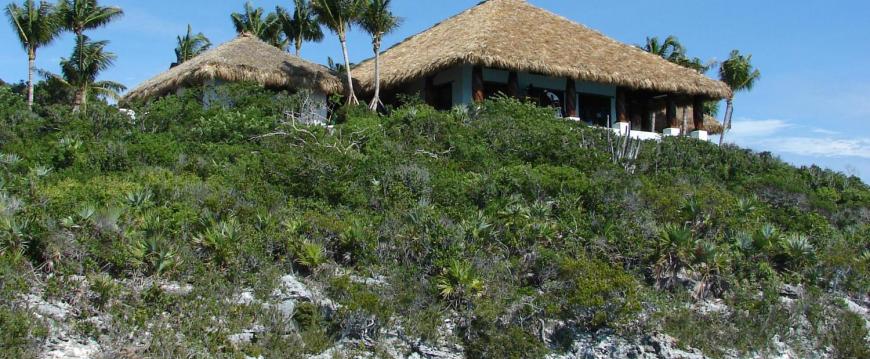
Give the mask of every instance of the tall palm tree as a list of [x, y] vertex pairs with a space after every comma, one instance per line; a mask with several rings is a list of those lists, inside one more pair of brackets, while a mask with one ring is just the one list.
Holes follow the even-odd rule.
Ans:
[[173, 65], [173, 67], [179, 65], [208, 50], [212, 45], [210, 41], [203, 33], [193, 34], [192, 32], [192, 28], [189, 24], [188, 26], [186, 35], [177, 37], [178, 44], [175, 50], [176, 57], [176, 61]]
[[324, 34], [312, 10], [311, 5], [307, 0], [294, 0], [295, 7], [292, 15], [285, 9], [280, 6], [276, 7], [276, 13], [281, 23], [282, 31], [288, 39], [294, 43], [296, 56], [300, 56], [302, 46], [304, 41], [320, 42], [324, 39]]
[[27, 53], [28, 59], [28, 69], [27, 98], [28, 108], [32, 110], [34, 94], [34, 84], [33, 77], [35, 69], [35, 62], [38, 49], [52, 42], [62, 30], [58, 25], [57, 21], [56, 8], [44, 0], [37, 5], [34, 0], [26, 0], [22, 6], [10, 4], [6, 7], [5, 12], [17, 35], [22, 46]]
[[355, 94], [353, 87], [351, 68], [348, 52], [346, 35], [351, 26], [360, 16], [363, 9], [365, 0], [312, 0], [312, 9], [317, 16], [319, 21], [337, 35], [341, 44], [345, 63], [348, 89], [349, 93], [348, 98], [348, 104], [357, 105], [359, 102]]
[[97, 0], [61, 0], [59, 3], [59, 11], [64, 28], [75, 33], [77, 38], [84, 36], [84, 31], [102, 27], [123, 16], [123, 9], [116, 7], [108, 7], [100, 6]]
[[[123, 16], [123, 9], [116, 7], [108, 7], [100, 6], [97, 0], [60, 0], [59, 5], [59, 15], [61, 23], [65, 30], [72, 31], [76, 36], [76, 44], [83, 44], [84, 31], [102, 27]], [[77, 61], [83, 61], [81, 58]]]
[[727, 106], [726, 109], [724, 128], [720, 136], [720, 146], [724, 142], [725, 132], [731, 128], [731, 119], [733, 112], [733, 100], [735, 93], [743, 91], [751, 91], [755, 84], [761, 77], [761, 72], [751, 64], [752, 55], [741, 55], [738, 50], [733, 50], [730, 54], [729, 59], [721, 63], [720, 68], [720, 79], [730, 87], [732, 91], [731, 95], [726, 101]]
[[670, 61], [675, 61], [684, 55], [684, 48], [677, 38], [672, 35], [667, 37], [663, 42], [657, 37], [647, 37], [645, 45], [639, 47], [646, 51], [659, 56]]
[[401, 19], [393, 14], [390, 10], [390, 6], [391, 0], [366, 0], [365, 8], [362, 13], [361, 17], [358, 21], [363, 30], [370, 34], [372, 38], [372, 43], [375, 56], [375, 92], [369, 107], [375, 112], [381, 104], [380, 95], [380, 51], [382, 39], [384, 35], [393, 31], [401, 25]]
[[705, 63], [698, 57], [691, 58], [686, 55], [686, 49], [676, 37], [672, 35], [662, 41], [657, 37], [647, 37], [644, 45], [638, 47], [646, 51], [661, 57], [671, 62], [681, 66], [693, 69], [701, 73], [705, 73], [711, 69], [715, 64], [715, 62], [709, 62]]
[[231, 19], [238, 34], [248, 33], [257, 37], [263, 41], [281, 49], [286, 49], [289, 41], [283, 35], [280, 21], [277, 14], [274, 13], [264, 14], [264, 9], [259, 7], [255, 8], [250, 2], [246, 2], [244, 9], [244, 13], [231, 13]]
[[92, 41], [86, 36], [79, 37], [70, 59], [61, 59], [61, 74], [59, 75], [43, 72], [46, 77], [51, 77], [56, 79], [66, 86], [74, 90], [75, 94], [73, 102], [74, 111], [86, 112], [89, 94], [117, 98], [120, 91], [124, 91], [126, 87], [120, 83], [109, 81], [96, 81], [99, 74], [113, 65], [116, 58], [115, 54], [104, 50], [109, 41]]

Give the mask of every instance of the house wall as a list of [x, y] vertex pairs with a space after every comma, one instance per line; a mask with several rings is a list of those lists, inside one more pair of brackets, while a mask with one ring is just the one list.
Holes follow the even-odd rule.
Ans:
[[[435, 86], [453, 82], [453, 104], [472, 104], [472, 77], [473, 65], [460, 65], [443, 71], [437, 74], [434, 79]], [[578, 112], [583, 105], [580, 100], [580, 94], [590, 94], [609, 97], [611, 101], [611, 120], [616, 119], [616, 86], [612, 85], [581, 81], [576, 81], [576, 88], [577, 96], [575, 100]], [[518, 72], [518, 84], [521, 92], [530, 86], [562, 92], [565, 91], [567, 79], [523, 72]], [[507, 84], [510, 71], [488, 68], [484, 68], [483, 75], [485, 81]], [[424, 80], [420, 79], [405, 87], [403, 91], [407, 93], [423, 92]]]
[[[320, 91], [311, 91], [310, 95], [309, 108], [302, 109], [302, 116], [301, 121], [307, 124], [326, 124], [329, 116], [328, 109], [328, 95]], [[217, 79], [207, 81], [203, 84], [202, 101], [204, 107], [208, 108], [214, 106], [230, 105], [230, 99], [225, 97], [224, 95], [217, 91], [217, 87], [228, 82]], [[183, 94], [186, 89], [181, 88], [175, 93]]]

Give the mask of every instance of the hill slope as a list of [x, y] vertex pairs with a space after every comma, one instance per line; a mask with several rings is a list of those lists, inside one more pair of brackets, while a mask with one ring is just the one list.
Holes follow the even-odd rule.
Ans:
[[236, 107], [203, 109], [189, 92], [186, 97], [169, 97], [139, 109], [135, 122], [106, 106], [81, 117], [56, 106], [43, 106], [35, 116], [26, 113], [18, 97], [0, 88], [0, 279], [0, 347], [6, 357], [47, 356], [52, 350], [118, 357], [329, 357], [368, 352], [387, 357], [581, 357], [588, 352], [602, 357], [627, 355], [739, 357], [784, 355], [835, 357], [867, 356], [866, 308], [870, 252], [870, 189], [859, 180], [816, 168], [796, 169], [769, 155], [682, 139], [640, 144], [637, 159], [619, 158], [625, 143], [601, 130], [553, 119], [550, 111], [507, 100], [490, 101], [479, 109], [458, 108], [448, 113], [410, 104], [383, 116], [349, 109], [334, 129], [293, 126], [282, 115], [299, 106], [299, 97], [272, 95], [254, 88], [232, 86], [225, 89]]

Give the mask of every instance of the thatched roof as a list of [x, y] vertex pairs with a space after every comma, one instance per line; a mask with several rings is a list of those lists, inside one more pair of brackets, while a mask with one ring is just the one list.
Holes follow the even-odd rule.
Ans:
[[[556, 77], [568, 77], [584, 81], [612, 84], [633, 89], [707, 96], [713, 98], [726, 98], [732, 92], [723, 82], [713, 80], [695, 71], [669, 62], [635, 47], [617, 41], [577, 23], [532, 5], [523, 0], [489, 0], [446, 20], [419, 34], [406, 39], [381, 54], [382, 85], [390, 87], [429, 75], [458, 64], [474, 64], [488, 67], [545, 74]], [[372, 89], [374, 80], [374, 61], [370, 59], [357, 66], [353, 72], [365, 91]]]
[[145, 82], [124, 96], [123, 101], [144, 100], [164, 95], [184, 86], [195, 85], [213, 79], [236, 82], [246, 81], [258, 83], [264, 86], [277, 88], [318, 90], [329, 94], [343, 92], [344, 86], [340, 79], [323, 66], [299, 58], [266, 43], [253, 36], [243, 34], [233, 40], [208, 51]]

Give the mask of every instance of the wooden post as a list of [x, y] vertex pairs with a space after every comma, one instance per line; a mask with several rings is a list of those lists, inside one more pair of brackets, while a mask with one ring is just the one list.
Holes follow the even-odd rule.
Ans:
[[704, 123], [704, 97], [700, 96], [695, 96], [693, 103], [693, 116], [695, 131], [701, 130], [705, 130]]
[[622, 88], [617, 88], [616, 98], [617, 122], [629, 122], [627, 110], [626, 95], [626, 91]]
[[519, 98], [519, 88], [518, 75], [516, 71], [509, 72], [507, 87], [507, 95], [512, 98]]
[[424, 100], [426, 104], [434, 106], [435, 104], [435, 96], [434, 76], [428, 76], [425, 78], [424, 91]]
[[576, 82], [572, 77], [567, 80], [566, 86], [565, 97], [566, 117], [577, 117], [576, 94]]
[[666, 115], [669, 128], [678, 128], [679, 124], [677, 118], [677, 107], [675, 97], [672, 93], [667, 96], [667, 102]]
[[474, 66], [472, 72], [472, 98], [475, 103], [482, 103], [485, 99], [484, 85], [483, 72], [483, 68], [480, 66]]
[[688, 135], [688, 122], [687, 124], [688, 118], [688, 110], [687, 106], [683, 106], [683, 112], [681, 130], [681, 135], [686, 136]]

